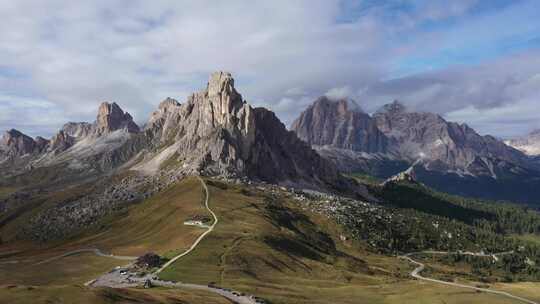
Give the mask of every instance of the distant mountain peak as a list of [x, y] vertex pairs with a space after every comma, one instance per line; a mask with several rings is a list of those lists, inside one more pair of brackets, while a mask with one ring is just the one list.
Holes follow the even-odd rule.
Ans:
[[12, 128], [4, 132], [3, 137], [4, 138], [17, 137], [25, 135], [26, 134], [24, 134], [18, 130]]
[[128, 132], [133, 133], [139, 132], [139, 128], [133, 120], [132, 116], [128, 112], [124, 112], [117, 103], [113, 102], [113, 103], [104, 102], [99, 105], [98, 114], [96, 119], [95, 130], [95, 134], [100, 135], [107, 134], [120, 129], [126, 129]]
[[218, 71], [211, 74], [208, 81], [207, 88], [208, 96], [213, 96], [225, 94], [226, 95], [239, 95], [234, 86], [234, 80], [232, 76], [229, 72]]
[[532, 131], [529, 135], [522, 137], [506, 141], [504, 142], [508, 145], [523, 152], [528, 155], [532, 156], [536, 156], [540, 155], [540, 129]]
[[406, 106], [401, 102], [395, 99], [392, 103], [386, 104], [376, 111], [376, 114], [397, 114], [406, 113], [408, 110]]
[[33, 138], [15, 129], [11, 129], [5, 132], [0, 140], [0, 151], [4, 151], [2, 156], [0, 155], [1, 160], [7, 157], [11, 158], [33, 153], [37, 147], [36, 143]]
[[9, 145], [11, 141], [15, 140], [18, 138], [26, 138], [31, 139], [30, 137], [19, 131], [15, 129], [12, 129], [5, 131], [2, 137], [1, 143], [4, 145]]
[[169, 97], [166, 98], [166, 99], [159, 103], [158, 109], [164, 109], [166, 110], [172, 107], [176, 107], [181, 105], [180, 104], [176, 99]]
[[346, 97], [342, 98], [338, 98], [332, 97], [325, 95], [323, 95], [314, 102], [312, 106], [319, 106], [324, 105], [329, 106], [336, 105], [339, 112], [343, 114], [347, 112], [356, 112], [365, 113], [359, 104], [355, 100]]
[[342, 149], [350, 149], [355, 151], [370, 152], [385, 152], [387, 144], [387, 139], [377, 128], [375, 121], [367, 114], [363, 112], [358, 104], [350, 99], [331, 99], [326, 96], [320, 97], [300, 115], [300, 117], [294, 121], [291, 127], [301, 139], [315, 146], [327, 146]]

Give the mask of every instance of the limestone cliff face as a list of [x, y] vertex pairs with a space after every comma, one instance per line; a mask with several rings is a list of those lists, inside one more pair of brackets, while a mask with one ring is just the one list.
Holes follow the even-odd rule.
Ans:
[[97, 118], [94, 127], [94, 133], [98, 136], [102, 135], [107, 134], [120, 129], [124, 129], [131, 133], [139, 132], [139, 127], [134, 123], [133, 119], [129, 113], [125, 112], [115, 103], [110, 103], [104, 102], [99, 106]]
[[48, 147], [48, 151], [57, 154], [55, 153], [60, 153], [68, 149], [72, 146], [73, 146], [75, 142], [75, 138], [63, 130], [62, 130], [57, 133], [57, 134], [53, 136], [49, 143]]
[[514, 172], [529, 166], [530, 162], [522, 153], [491, 136], [481, 136], [465, 124], [460, 124], [447, 121], [437, 114], [420, 112], [411, 112], [398, 101], [385, 105], [371, 117], [360, 110], [358, 106], [346, 99], [333, 101], [321, 96], [293, 122], [292, 128], [300, 138], [317, 148], [322, 155], [333, 160], [343, 170], [360, 167], [369, 170], [374, 167], [386, 166], [388, 162], [384, 159], [404, 161], [411, 164], [419, 160], [426, 169], [444, 172], [456, 172], [460, 174], [485, 175], [496, 178], [503, 169], [514, 166]]
[[510, 162], [520, 166], [525, 165], [526, 161], [522, 153], [507, 146], [502, 142], [491, 136], [481, 136], [467, 125], [447, 121], [435, 113], [410, 112], [400, 103], [396, 101], [383, 107], [373, 115], [378, 127], [397, 146], [401, 157], [413, 161], [420, 159], [431, 169], [443, 171], [449, 170], [458, 171], [475, 175], [490, 175], [494, 177], [498, 174], [493, 169], [494, 159]]
[[[175, 174], [200, 174], [238, 178], [246, 177], [255, 180], [320, 189], [354, 189], [357, 193], [365, 190], [339, 174], [335, 166], [317, 154], [309, 145], [298, 138], [294, 132], [288, 131], [272, 111], [262, 108], [252, 108], [236, 89], [233, 77], [227, 72], [216, 72], [211, 75], [205, 89], [191, 95], [182, 104], [171, 98], [164, 100], [152, 114], [142, 133], [129, 114], [125, 112], [115, 103], [104, 103], [100, 105], [96, 121], [92, 124], [86, 123], [68, 123], [50, 140], [37, 145], [32, 139], [20, 135], [7, 137], [3, 141], [23, 152], [36, 150], [36, 146], [47, 147], [28, 159], [32, 167], [55, 166], [64, 168], [74, 174], [100, 174], [120, 167], [150, 174], [161, 174], [163, 162], [175, 157]], [[344, 116], [347, 109], [339, 109]]]
[[34, 153], [37, 147], [36, 142], [30, 137], [26, 135], [15, 129], [10, 130], [5, 132], [2, 137], [0, 141], [0, 148], [6, 156], [14, 157], [21, 156]]
[[241, 94], [237, 92], [234, 86], [234, 80], [230, 74], [225, 72], [216, 72], [211, 75], [205, 90], [192, 94], [183, 105], [171, 99], [163, 100], [157, 111], [153, 113], [146, 128], [147, 135], [154, 137], [153, 142], [174, 146], [177, 157], [183, 164], [183, 170], [187, 173], [200, 173], [236, 177], [246, 176], [252, 178], [278, 183], [330, 185], [339, 183], [339, 174], [331, 164], [324, 160], [306, 144], [299, 140], [293, 132], [289, 132], [273, 113], [263, 108], [253, 108], [243, 100]]
[[37, 157], [46, 151], [50, 141], [38, 136], [35, 140], [19, 131], [14, 129], [5, 132], [0, 139], [0, 171], [3, 177], [6, 177], [14, 173], [25, 171], [30, 162], [36, 157]]
[[75, 138], [82, 138], [90, 135], [92, 132], [94, 128], [93, 124], [85, 122], [68, 122], [62, 127], [61, 132], [62, 130], [65, 134]]
[[374, 153], [381, 152], [387, 152], [388, 144], [388, 140], [384, 134], [378, 129], [375, 121], [367, 114], [360, 110], [360, 108], [354, 101], [345, 99], [336, 100], [332, 100], [325, 96], [318, 99], [293, 122], [291, 129], [303, 140], [312, 145], [319, 146], [328, 146], [336, 148], [353, 150], [353, 151]]

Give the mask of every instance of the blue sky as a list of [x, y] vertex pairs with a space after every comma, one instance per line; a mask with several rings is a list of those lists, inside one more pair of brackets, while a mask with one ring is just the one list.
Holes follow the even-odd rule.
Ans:
[[540, 33], [540, 1], [527, 0], [507, 1], [496, 0], [364, 1], [317, 0], [295, 1], [247, 1], [99, 0], [86, 2], [62, 0], [20, 0], [0, 2], [0, 17], [4, 21], [0, 31], [0, 130], [16, 128], [31, 135], [51, 136], [67, 121], [91, 121], [95, 118], [97, 106], [101, 101], [115, 101], [132, 113], [139, 123], [144, 123], [160, 101], [170, 96], [182, 101], [192, 92], [204, 87], [209, 73], [215, 70], [228, 70], [235, 76], [238, 89], [251, 104], [272, 108], [287, 125], [310, 103], [322, 94], [353, 97], [368, 113], [397, 98], [414, 110], [437, 112], [449, 119], [467, 123], [483, 134], [507, 137], [520, 135], [540, 126]]

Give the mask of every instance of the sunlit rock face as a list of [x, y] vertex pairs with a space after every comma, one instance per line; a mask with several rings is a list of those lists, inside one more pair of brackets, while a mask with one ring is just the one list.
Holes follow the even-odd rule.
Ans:
[[134, 123], [133, 119], [129, 113], [125, 112], [115, 103], [111, 103], [103, 102], [99, 107], [97, 117], [94, 128], [94, 133], [99, 136], [100, 135], [107, 134], [115, 131], [120, 129], [124, 129], [131, 133], [135, 133], [139, 131], [139, 127]]
[[[200, 173], [233, 177], [245, 177], [284, 184], [332, 186], [343, 182], [336, 168], [329, 162], [323, 159], [305, 143], [299, 139], [282, 124], [272, 111], [262, 108], [252, 108], [235, 88], [233, 76], [226, 72], [216, 72], [211, 75], [205, 89], [189, 96], [186, 102], [181, 104], [172, 99], [164, 100], [152, 115], [145, 129], [154, 144], [170, 147], [161, 152], [168, 155], [157, 155], [154, 159], [164, 159], [173, 153], [182, 164], [182, 170], [188, 173]], [[151, 169], [147, 165], [144, 169]]]
[[516, 139], [506, 141], [505, 143], [512, 147], [513, 147], [523, 152], [528, 155], [533, 156], [540, 156], [540, 129], [539, 129], [532, 132], [528, 135], [524, 137]]

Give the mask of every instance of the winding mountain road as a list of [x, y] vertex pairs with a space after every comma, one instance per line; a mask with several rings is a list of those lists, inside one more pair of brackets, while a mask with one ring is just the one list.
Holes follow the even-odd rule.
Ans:
[[209, 191], [207, 186], [204, 180], [199, 176], [197, 176], [203, 186], [205, 193], [205, 206], [207, 210], [211, 213], [214, 219], [213, 224], [207, 228], [205, 232], [199, 236], [189, 249], [173, 258], [166, 263], [153, 274], [157, 275], [161, 272], [179, 259], [187, 255], [193, 251], [206, 236], [214, 230], [214, 228], [218, 222], [218, 219], [216, 215], [209, 207]]
[[[418, 266], [409, 274], [414, 278], [425, 281], [450, 286], [469, 289], [503, 296], [526, 303], [531, 304], [540, 304], [531, 300], [516, 296], [506, 292], [482, 288], [456, 283], [450, 282], [424, 277], [420, 273], [425, 269], [425, 265], [423, 263], [413, 260], [410, 256], [423, 253], [428, 254], [452, 254], [452, 252], [429, 251], [417, 252], [407, 254], [399, 257], [399, 258], [407, 260], [411, 263]], [[462, 254], [476, 256], [491, 257], [495, 259], [497, 255], [508, 254], [512, 252], [507, 252], [490, 255], [480, 253], [464, 252], [459, 252]]]

